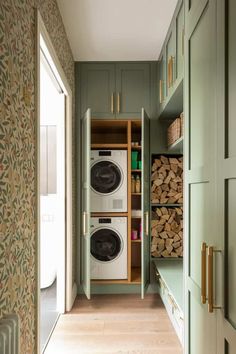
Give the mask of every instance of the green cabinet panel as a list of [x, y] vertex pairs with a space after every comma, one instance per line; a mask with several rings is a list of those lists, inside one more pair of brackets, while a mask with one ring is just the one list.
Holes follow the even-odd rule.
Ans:
[[143, 106], [148, 112], [150, 109], [150, 65], [145, 63], [121, 63], [116, 65], [116, 93], [117, 97], [116, 112], [116, 116], [120, 118], [132, 118], [140, 116], [140, 111]]
[[93, 118], [135, 118], [140, 116], [141, 107], [145, 107], [148, 113], [150, 111], [151, 93], [151, 63], [138, 62], [130, 63], [123, 62], [121, 63], [87, 63], [77, 64], [80, 68], [77, 72], [77, 76], [79, 76], [79, 85], [81, 105], [81, 114], [82, 118], [88, 108], [92, 109]]
[[81, 229], [82, 237], [82, 243], [81, 241], [82, 249], [81, 255], [82, 257], [82, 277], [81, 281], [84, 292], [88, 299], [90, 299], [91, 288], [90, 283], [90, 161], [91, 139], [91, 111], [92, 110], [88, 109], [83, 118], [82, 123], [82, 231]]
[[87, 64], [81, 64], [81, 110], [82, 116], [88, 108], [91, 108], [93, 113], [93, 117], [110, 118], [114, 118], [115, 116], [115, 75], [115, 64], [98, 64], [91, 63]]
[[173, 26], [169, 32], [169, 33], [166, 45], [166, 76], [167, 80], [166, 89], [166, 96], [170, 96], [172, 92], [175, 79], [175, 70], [176, 50], [175, 32], [175, 28]]
[[165, 101], [166, 97], [166, 61], [165, 48], [164, 48], [160, 56], [159, 61], [159, 68], [158, 72], [159, 76], [159, 105], [163, 105]]
[[[159, 75], [158, 77], [159, 99], [159, 114], [167, 112], [167, 115], [174, 116], [172, 115], [181, 113], [181, 108], [183, 100], [183, 76], [184, 54], [184, 4], [183, 0], [179, 0], [170, 26], [158, 61], [158, 71]], [[176, 106], [176, 110], [173, 111], [173, 106]]]
[[[203, 241], [209, 246], [217, 247], [218, 241], [218, 229], [216, 221], [218, 217], [216, 185], [217, 147], [216, 132], [217, 128], [216, 111], [216, 92], [215, 88], [217, 83], [216, 76], [216, 51], [217, 45], [216, 28], [216, 0], [203, 0], [198, 2], [197, 12], [188, 11], [188, 0], [185, 0], [186, 37], [185, 44], [186, 48], [185, 55], [185, 101], [184, 109], [185, 117], [184, 147], [185, 165], [185, 211], [184, 216], [185, 244], [185, 329], [186, 339], [185, 354], [217, 354], [217, 310], [210, 314], [208, 305], [204, 299], [202, 282], [204, 271], [201, 260], [204, 253], [201, 252]], [[206, 254], [203, 259], [209, 260]], [[210, 285], [210, 277], [206, 283]], [[208, 286], [207, 291], [206, 297], [208, 297]]]
[[179, 11], [176, 18], [176, 57], [175, 74], [175, 78], [176, 80], [184, 78], [183, 77], [183, 71], [184, 51], [184, 6], [181, 2]]
[[236, 126], [235, 122], [236, 96], [236, 71], [235, 67], [236, 59], [236, 45], [235, 41], [236, 25], [235, 19], [236, 13], [236, 4], [235, 0], [217, 0], [217, 7], [218, 11], [217, 24], [218, 31], [217, 36], [217, 45], [218, 49], [217, 56], [217, 75], [218, 79], [217, 92], [218, 139], [217, 144], [218, 149], [217, 178], [218, 203], [219, 209], [217, 217], [218, 223], [218, 243], [216, 247], [223, 252], [216, 259], [216, 265], [217, 305], [223, 305], [223, 308], [218, 310], [217, 336], [218, 340], [218, 354], [234, 354], [236, 346], [236, 244], [236, 223], [235, 219], [236, 211], [236, 145], [235, 132]]
[[150, 216], [150, 154], [150, 121], [144, 109], [142, 108], [141, 119], [142, 117], [142, 157], [143, 165], [141, 182], [142, 180], [142, 207], [141, 205], [142, 213], [142, 230], [141, 269], [141, 294], [142, 298], [144, 298], [146, 290], [149, 284], [150, 270], [150, 222], [149, 224]]

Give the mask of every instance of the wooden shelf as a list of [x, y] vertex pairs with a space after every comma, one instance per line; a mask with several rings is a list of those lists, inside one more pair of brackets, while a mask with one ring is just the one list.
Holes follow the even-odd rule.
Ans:
[[134, 169], [130, 171], [133, 173], [141, 173], [143, 171], [140, 169]]
[[132, 267], [131, 270], [131, 283], [134, 284], [141, 284], [141, 268], [139, 267]]
[[132, 219], [141, 219], [143, 217], [141, 216], [131, 216]]
[[127, 149], [128, 145], [129, 144], [91, 144], [91, 148], [94, 149]]
[[138, 240], [131, 240], [132, 243], [141, 243], [141, 239], [136, 239]]
[[99, 212], [92, 212], [91, 215], [93, 217], [102, 217], [100, 218], [105, 217], [126, 217], [128, 216], [128, 212], [117, 212], [119, 213], [115, 212], [114, 213], [108, 212], [103, 212], [105, 213]]
[[143, 148], [139, 145], [140, 146], [132, 146], [131, 144], [131, 149], [134, 150], [140, 150]]
[[182, 152], [183, 150], [183, 136], [181, 137], [174, 143], [170, 146], [168, 147], [168, 151], [173, 152]]
[[132, 195], [137, 196], [141, 196], [143, 194], [141, 193], [131, 193]]

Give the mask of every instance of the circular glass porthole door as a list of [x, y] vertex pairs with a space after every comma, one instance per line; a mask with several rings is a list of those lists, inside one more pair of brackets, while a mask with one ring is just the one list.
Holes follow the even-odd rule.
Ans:
[[112, 261], [118, 257], [119, 256], [122, 249], [122, 242], [120, 237], [118, 233], [117, 233], [113, 230], [108, 228], [104, 228], [96, 231], [92, 234], [91, 239], [91, 253], [94, 258], [99, 261], [106, 262]]
[[111, 161], [99, 161], [92, 166], [91, 171], [91, 186], [95, 192], [99, 193], [100, 194], [110, 194], [115, 192], [120, 186], [122, 182], [122, 174], [119, 167], [113, 162]]

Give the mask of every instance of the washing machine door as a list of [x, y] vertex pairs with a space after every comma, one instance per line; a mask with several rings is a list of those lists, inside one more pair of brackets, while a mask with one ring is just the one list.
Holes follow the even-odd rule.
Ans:
[[122, 250], [122, 242], [121, 238], [118, 233], [114, 230], [109, 228], [101, 228], [93, 233], [91, 236], [91, 253], [94, 258], [99, 261], [104, 262], [109, 262], [114, 260], [119, 257]]
[[121, 186], [123, 177], [122, 172], [119, 166], [114, 162], [110, 160], [103, 160], [97, 162], [92, 166], [91, 171], [91, 186], [94, 191], [99, 194], [104, 194], [106, 195], [111, 194], [117, 191], [120, 187]]

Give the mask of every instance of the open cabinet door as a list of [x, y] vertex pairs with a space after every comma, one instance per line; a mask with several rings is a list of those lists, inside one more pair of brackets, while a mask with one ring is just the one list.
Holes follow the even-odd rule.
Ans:
[[82, 285], [84, 292], [88, 299], [90, 299], [90, 164], [91, 136], [91, 111], [89, 108], [86, 112], [82, 122]]
[[150, 183], [149, 179], [150, 171], [150, 139], [149, 118], [146, 113], [142, 107], [141, 117], [142, 115], [142, 178], [142, 236], [141, 263], [142, 261], [141, 268], [142, 269], [141, 276], [141, 295], [144, 299], [145, 292], [148, 286], [149, 282], [149, 274], [150, 268], [149, 264], [150, 258], [150, 231], [149, 222], [150, 200]]

